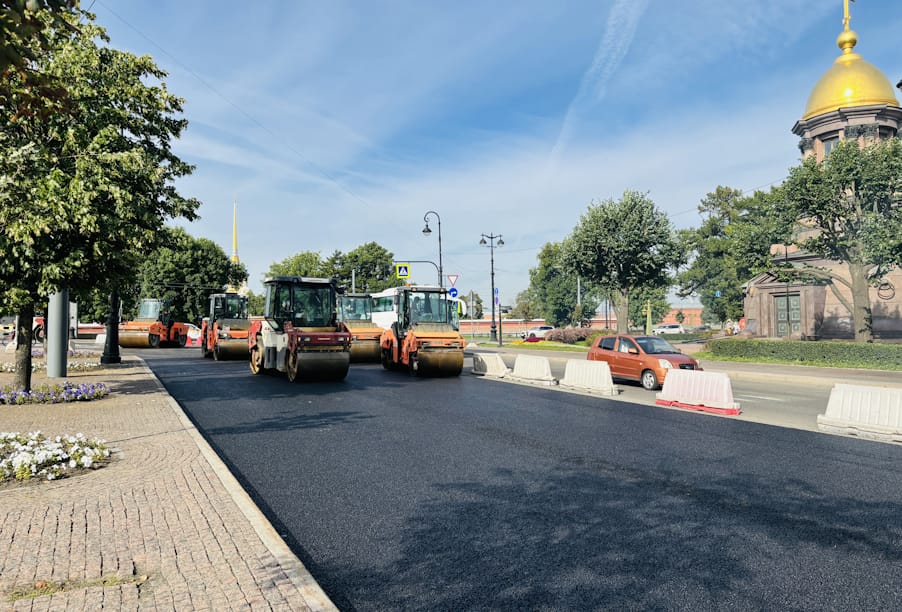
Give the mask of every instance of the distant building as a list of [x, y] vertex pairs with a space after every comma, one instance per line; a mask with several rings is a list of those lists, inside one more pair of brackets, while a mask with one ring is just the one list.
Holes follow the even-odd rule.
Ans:
[[[879, 140], [898, 136], [902, 125], [902, 110], [888, 78], [853, 50], [858, 41], [857, 34], [849, 28], [848, 0], [844, 0], [844, 28], [837, 40], [841, 54], [815, 85], [808, 99], [804, 115], [791, 129], [800, 138], [799, 145], [803, 158], [814, 157], [819, 163], [839, 141], [854, 139], [863, 147]], [[853, 336], [852, 315], [836, 295], [834, 290], [851, 302], [851, 291], [837, 282], [831, 285], [779, 282], [774, 274], [762, 273], [747, 282], [744, 309], [747, 322], [745, 334], [760, 337], [845, 338]], [[878, 336], [902, 336], [902, 271], [896, 269], [889, 273], [884, 284], [871, 290], [873, 331]], [[771, 247], [773, 259], [822, 267], [847, 277], [846, 264], [822, 259], [795, 246], [778, 244]], [[804, 237], [805, 229], [799, 225], [800, 234]]]

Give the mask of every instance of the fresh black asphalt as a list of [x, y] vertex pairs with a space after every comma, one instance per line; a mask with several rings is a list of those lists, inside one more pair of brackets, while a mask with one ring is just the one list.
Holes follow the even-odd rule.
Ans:
[[341, 383], [290, 384], [282, 375], [252, 376], [245, 362], [212, 362], [185, 348], [140, 353], [341, 610], [522, 610], [659, 609], [682, 610], [898, 610], [902, 594], [902, 447], [758, 424], [478, 378], [467, 373], [455, 378], [417, 379], [373, 365], [355, 365]]

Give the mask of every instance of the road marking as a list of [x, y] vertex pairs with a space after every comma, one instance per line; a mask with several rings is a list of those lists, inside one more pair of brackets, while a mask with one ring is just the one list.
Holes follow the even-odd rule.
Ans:
[[733, 397], [736, 399], [756, 399], [761, 400], [781, 402], [785, 402], [787, 400], [783, 398], [774, 397], [770, 396], [746, 395], [738, 395]]

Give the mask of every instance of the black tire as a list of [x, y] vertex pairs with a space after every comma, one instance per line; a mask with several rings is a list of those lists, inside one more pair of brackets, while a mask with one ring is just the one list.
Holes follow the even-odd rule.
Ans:
[[414, 355], [409, 355], [407, 368], [409, 374], [413, 377], [417, 377], [420, 375], [419, 370], [419, 365], [416, 354], [412, 354]]
[[153, 334], [149, 334], [148, 340], [150, 348], [160, 348], [160, 336]]
[[656, 374], [651, 370], [646, 369], [642, 372], [640, 381], [643, 387], [647, 390], [653, 390], [658, 389], [659, 385]]
[[382, 349], [381, 356], [381, 361], [382, 365], [385, 370], [391, 370], [393, 365], [391, 359], [391, 349]]
[[178, 343], [178, 347], [182, 348], [186, 346], [188, 337], [187, 335], [179, 334], [178, 337], [177, 341]]
[[222, 356], [219, 345], [218, 343], [214, 343], [213, 351], [212, 352], [214, 361], [218, 361], [222, 360]]

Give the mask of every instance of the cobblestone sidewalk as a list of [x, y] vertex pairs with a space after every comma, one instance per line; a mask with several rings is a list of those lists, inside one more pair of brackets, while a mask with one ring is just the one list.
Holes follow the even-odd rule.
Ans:
[[[102, 439], [114, 450], [112, 462], [99, 469], [57, 481], [0, 485], [0, 610], [248, 610], [335, 610], [330, 601], [141, 360], [125, 357], [122, 364], [87, 372], [70, 372], [66, 379], [78, 382], [103, 382], [112, 388], [111, 396], [96, 401], [51, 405], [0, 406], [0, 431], [42, 431], [47, 437], [79, 433]], [[12, 382], [10, 374], [1, 374], [0, 385]], [[37, 373], [33, 384], [44, 382]]]

